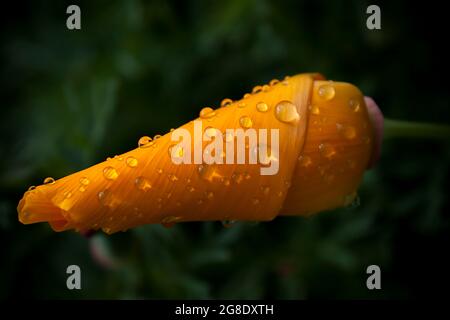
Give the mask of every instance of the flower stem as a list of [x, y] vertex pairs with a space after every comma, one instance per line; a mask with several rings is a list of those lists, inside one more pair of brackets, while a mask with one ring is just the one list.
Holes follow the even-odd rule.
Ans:
[[384, 123], [384, 139], [399, 138], [426, 138], [437, 139], [450, 140], [450, 126], [446, 125], [414, 122], [395, 120], [385, 118]]

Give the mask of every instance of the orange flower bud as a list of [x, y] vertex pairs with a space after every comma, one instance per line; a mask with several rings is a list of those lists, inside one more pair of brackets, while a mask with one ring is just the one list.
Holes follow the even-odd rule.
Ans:
[[[142, 137], [136, 149], [55, 181], [51, 181], [26, 192], [18, 205], [19, 219], [24, 224], [47, 221], [55, 231], [74, 229], [81, 231], [102, 229], [109, 234], [144, 224], [157, 223], [168, 225], [184, 221], [231, 220], [266, 221], [281, 215], [305, 215], [346, 205], [354, 198], [358, 186], [371, 158], [374, 134], [363, 96], [359, 90], [351, 84], [327, 81], [319, 74], [302, 74], [256, 87], [240, 101], [224, 100], [219, 109], [203, 108], [197, 121], [192, 121], [180, 127], [195, 137], [183, 145], [173, 140], [176, 130], [155, 139]], [[232, 145], [235, 154], [229, 158], [227, 153], [219, 154], [207, 143], [222, 141], [225, 147], [237, 138], [228, 134], [229, 129], [241, 129], [244, 133], [253, 128], [269, 134], [264, 144], [259, 139], [256, 145], [251, 144], [251, 138]], [[236, 163], [238, 148], [247, 151], [245, 163]], [[223, 163], [203, 163], [206, 158], [223, 159]], [[201, 163], [184, 163], [188, 159], [200, 159]], [[264, 175], [263, 171], [276, 168], [274, 172]], [[259, 162], [250, 164], [252, 154]], [[271, 147], [277, 143], [279, 148], [274, 153]], [[271, 150], [264, 156], [260, 149]], [[278, 133], [271, 136], [268, 131]], [[197, 124], [202, 125], [199, 133]]]

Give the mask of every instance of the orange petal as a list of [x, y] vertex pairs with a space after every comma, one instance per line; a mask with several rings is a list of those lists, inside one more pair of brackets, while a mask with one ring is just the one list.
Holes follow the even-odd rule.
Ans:
[[[279, 157], [271, 160], [279, 162], [279, 171], [274, 175], [260, 175], [261, 164], [175, 164], [169, 156], [177, 142], [171, 141], [171, 132], [155, 140], [143, 139], [139, 148], [58, 180], [54, 183], [39, 186], [33, 190], [26, 192], [18, 207], [19, 219], [22, 223], [30, 223], [48, 221], [54, 230], [59, 231], [71, 229], [82, 230], [102, 228], [105, 232], [110, 233], [149, 223], [160, 223], [167, 225], [183, 221], [227, 220], [271, 220], [279, 214], [307, 214], [344, 205], [347, 197], [355, 192], [370, 156], [372, 133], [364, 101], [360, 92], [353, 85], [323, 81], [323, 76], [316, 74], [302, 74], [268, 85], [255, 87], [254, 92], [235, 102], [223, 101], [226, 106], [215, 110], [203, 108], [198, 119], [202, 124], [202, 134], [206, 129], [208, 135], [214, 135], [216, 131], [224, 133], [226, 129], [279, 129]], [[194, 122], [189, 122], [181, 127], [195, 135]], [[191, 143], [192, 151], [195, 143], [194, 139]]]

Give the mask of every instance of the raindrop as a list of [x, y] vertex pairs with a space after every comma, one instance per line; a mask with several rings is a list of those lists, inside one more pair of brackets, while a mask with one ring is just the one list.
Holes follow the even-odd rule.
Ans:
[[250, 117], [246, 116], [242, 116], [239, 120], [240, 126], [246, 129], [251, 128], [253, 124], [253, 123]]
[[212, 108], [208, 107], [206, 107], [201, 110], [199, 115], [200, 117], [201, 118], [206, 119], [211, 118], [215, 116], [215, 112]]
[[264, 102], [258, 102], [256, 105], [256, 109], [260, 112], [267, 112], [269, 108], [267, 104]]
[[138, 160], [135, 158], [130, 156], [126, 159], [126, 163], [129, 167], [133, 167], [131, 168], [137, 167], [138, 163]]
[[251, 97], [251, 94], [249, 93], [245, 93], [247, 94], [244, 94], [243, 98], [246, 99]]
[[263, 87], [258, 85], [259, 86], [255, 86], [252, 90], [252, 93], [255, 94], [261, 92], [263, 89]]
[[149, 180], [146, 178], [142, 176], [140, 176], [135, 179], [135, 186], [140, 190], [145, 192], [152, 188], [152, 186]]
[[298, 159], [300, 163], [301, 166], [304, 167], [308, 167], [312, 164], [312, 160], [311, 157], [310, 157], [306, 155], [301, 155]]
[[354, 127], [352, 126], [348, 126], [337, 123], [336, 126], [337, 129], [340, 134], [345, 137], [345, 138], [350, 140], [355, 138], [356, 134], [356, 131]]
[[33, 185], [29, 187], [27, 191], [31, 191], [37, 188], [36, 187], [36, 186]]
[[152, 140], [151, 138], [147, 136], [144, 136], [140, 138], [138, 142], [138, 147], [140, 148], [144, 148], [149, 146], [149, 144]]
[[358, 112], [360, 109], [360, 103], [358, 99], [350, 99], [349, 102], [349, 108], [354, 112]]
[[311, 114], [318, 115], [320, 114], [320, 110], [318, 106], [316, 105], [311, 105], [310, 104], [309, 109], [311, 113]]
[[293, 123], [297, 122], [300, 118], [300, 116], [297, 111], [297, 109], [295, 105], [289, 101], [281, 101], [276, 105], [275, 110], [275, 115], [278, 120], [282, 122], [289, 123]]
[[90, 181], [87, 177], [83, 177], [81, 178], [80, 179], [80, 184], [85, 186], [89, 185]]
[[48, 184], [53, 184], [55, 183], [55, 179], [51, 177], [48, 177], [44, 179], [43, 184], [47, 185]]
[[319, 87], [318, 92], [319, 97], [320, 97], [325, 100], [332, 100], [335, 95], [335, 90], [333, 86], [331, 85], [323, 85]]
[[333, 158], [336, 154], [336, 150], [335, 149], [332, 145], [325, 143], [321, 143], [319, 146], [319, 151], [323, 157], [329, 159]]
[[220, 107], [226, 107], [232, 104], [233, 102], [233, 100], [228, 98], [222, 100], [220, 105], [222, 106]]
[[109, 167], [105, 167], [103, 171], [103, 176], [104, 174], [105, 179], [110, 180], [116, 180], [119, 174], [118, 173], [114, 167], [108, 166]]
[[161, 138], [161, 135], [155, 135], [153, 139], [153, 140], [157, 140], [157, 139]]
[[272, 79], [269, 84], [271, 86], [273, 86], [279, 83], [279, 80], [277, 79]]

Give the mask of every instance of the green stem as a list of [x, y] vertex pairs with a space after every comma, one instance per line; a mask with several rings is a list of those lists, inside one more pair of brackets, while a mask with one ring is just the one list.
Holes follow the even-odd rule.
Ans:
[[384, 139], [399, 138], [416, 138], [414, 137], [450, 140], [450, 126], [446, 125], [435, 124], [404, 121], [388, 119], [385, 118], [384, 121], [384, 134], [383, 132]]

